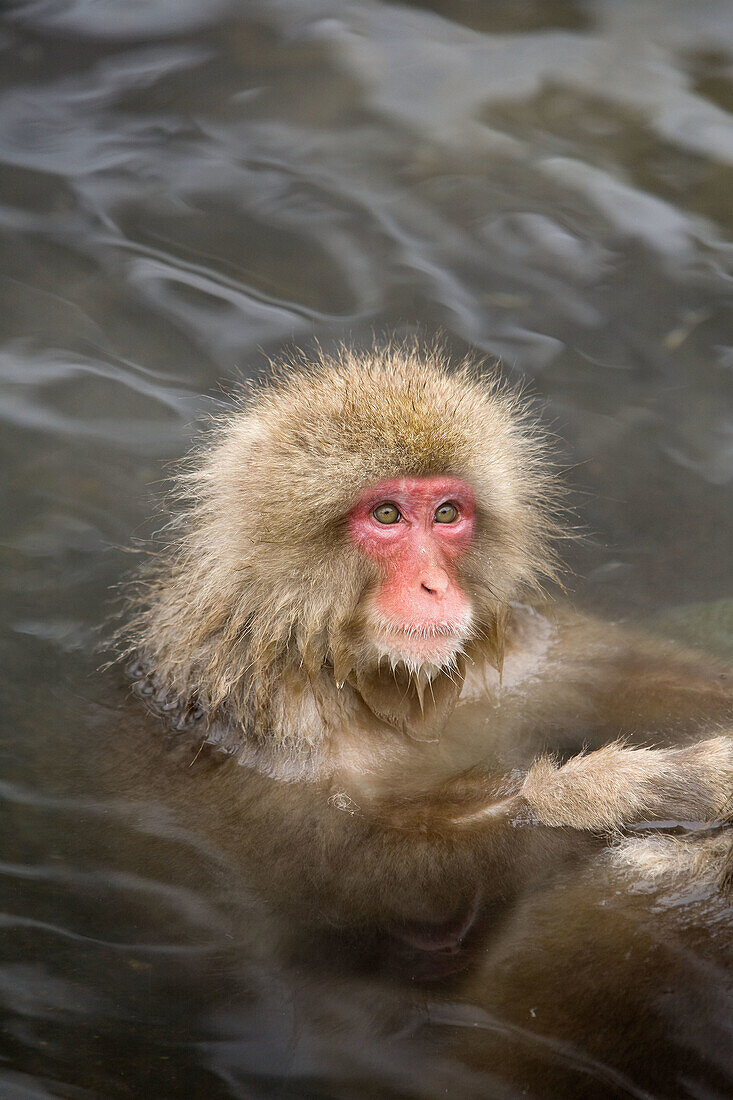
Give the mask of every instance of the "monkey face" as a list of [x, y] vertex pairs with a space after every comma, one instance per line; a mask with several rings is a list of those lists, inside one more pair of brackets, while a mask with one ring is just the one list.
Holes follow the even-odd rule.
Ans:
[[378, 664], [385, 657], [393, 667], [401, 663], [411, 671], [423, 670], [429, 675], [452, 665], [470, 636], [473, 619], [472, 602], [459, 581], [457, 567], [472, 542], [476, 513], [474, 493], [464, 480], [447, 476], [393, 478], [379, 483], [364, 493], [349, 515], [348, 528], [350, 540], [377, 566], [380, 580], [368, 596], [363, 612], [364, 632]]

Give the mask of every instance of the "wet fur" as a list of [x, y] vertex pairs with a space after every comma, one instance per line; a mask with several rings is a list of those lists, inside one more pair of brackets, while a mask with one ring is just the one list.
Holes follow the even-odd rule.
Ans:
[[[283, 742], [296, 749], [317, 741], [322, 731], [287, 716], [277, 695], [283, 678], [306, 674], [322, 694], [330, 678], [357, 688], [373, 680], [373, 669], [363, 667], [360, 659], [365, 647], [362, 601], [377, 579], [376, 571], [344, 537], [346, 514], [364, 490], [384, 476], [453, 474], [469, 481], [476, 491], [479, 533], [464, 565], [463, 580], [473, 602], [476, 620], [473, 647], [501, 668], [504, 630], [509, 601], [538, 589], [542, 580], [555, 573], [554, 537], [560, 533], [554, 514], [559, 495], [542, 434], [521, 397], [494, 377], [480, 377], [470, 363], [449, 369], [437, 351], [428, 357], [410, 345], [365, 354], [343, 349], [335, 358], [278, 365], [268, 385], [254, 388], [216, 425], [207, 445], [178, 480], [179, 513], [171, 547], [158, 557], [138, 587], [133, 622], [123, 635], [126, 652], [139, 652], [153, 680], [251, 737]], [[419, 676], [401, 671], [397, 691], [424, 712]], [[388, 669], [377, 708], [397, 722], [397, 696], [387, 683], [394, 672]], [[450, 690], [431, 677], [432, 696]], [[441, 678], [461, 680], [462, 670], [457, 665]]]
[[[290, 892], [294, 867], [308, 866], [308, 883], [317, 883], [316, 908], [356, 915], [442, 920], [489, 881], [503, 891], [541, 869], [545, 841], [532, 828], [612, 835], [629, 823], [647, 820], [716, 820], [733, 788], [733, 692], [716, 662], [559, 609], [534, 610], [526, 604], [555, 573], [559, 493], [545, 442], [523, 399], [493, 376], [480, 376], [469, 363], [450, 368], [439, 353], [410, 345], [281, 364], [266, 384], [252, 387], [219, 423], [178, 480], [179, 513], [170, 544], [137, 582], [130, 625], [120, 635], [124, 654], [135, 655], [137, 687], [164, 714], [233, 751], [245, 767], [235, 779], [242, 831], [264, 854], [266, 884], [279, 862]], [[379, 574], [345, 536], [348, 511], [368, 487], [392, 476], [452, 474], [469, 482], [477, 497], [475, 541], [461, 562], [460, 579], [472, 602], [474, 632], [449, 666], [428, 671], [373, 657], [365, 606]], [[311, 837], [307, 860], [299, 857], [302, 835]], [[252, 802], [265, 776], [276, 781]]]

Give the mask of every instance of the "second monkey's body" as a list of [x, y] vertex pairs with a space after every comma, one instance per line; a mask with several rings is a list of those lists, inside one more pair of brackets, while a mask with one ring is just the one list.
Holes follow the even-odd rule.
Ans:
[[401, 929], [407, 941], [440, 948], [463, 937], [484, 901], [507, 896], [540, 873], [549, 852], [643, 820], [712, 821], [722, 811], [733, 785], [733, 693], [725, 672], [713, 662], [541, 604], [541, 580], [554, 575], [554, 491], [541, 440], [516, 397], [464, 368], [454, 371], [410, 348], [363, 356], [350, 355], [285, 372], [226, 420], [212, 446], [183, 482], [187, 499], [178, 540], [145, 580], [128, 644], [136, 654], [136, 687], [160, 712], [231, 752], [238, 763], [209, 778], [206, 795], [264, 883], [329, 922]]

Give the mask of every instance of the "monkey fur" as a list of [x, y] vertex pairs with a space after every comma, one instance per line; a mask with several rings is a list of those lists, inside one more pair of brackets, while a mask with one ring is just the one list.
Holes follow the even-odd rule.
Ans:
[[[563, 536], [562, 497], [544, 436], [522, 397], [498, 379], [410, 344], [361, 353], [350, 350], [281, 364], [264, 385], [253, 385], [220, 422], [178, 480], [179, 511], [170, 543], [137, 580], [130, 623], [121, 636], [137, 693], [172, 724], [190, 731], [192, 747], [208, 742], [234, 759], [206, 794], [235, 802], [230, 824], [263, 877], [287, 879], [295, 904], [312, 905], [328, 922], [367, 921], [387, 927], [456, 927], [459, 939], [473, 918], [477, 896], [508, 896], [519, 878], [541, 872], [544, 854], [558, 835], [610, 837], [636, 822], [714, 822], [733, 790], [733, 692], [727, 672], [713, 660], [549, 604], [542, 586], [558, 575], [557, 541]], [[470, 484], [476, 499], [476, 533], [456, 572], [472, 608], [471, 628], [448, 664], [435, 670], [374, 659], [365, 605], [379, 583], [379, 570], [347, 538], [347, 515], [360, 494], [386, 478], [428, 477], [447, 474]]]

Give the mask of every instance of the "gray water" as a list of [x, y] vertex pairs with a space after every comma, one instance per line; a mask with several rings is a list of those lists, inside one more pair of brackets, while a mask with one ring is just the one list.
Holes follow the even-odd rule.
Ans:
[[[688, 1044], [690, 1074], [638, 1084], [585, 1052], [553, 1042], [552, 1029], [518, 1034], [509, 1004], [497, 1018], [468, 993], [378, 978], [313, 951], [306, 963], [292, 961], [271, 944], [266, 907], [195, 820], [143, 789], [137, 797], [114, 779], [127, 693], [119, 671], [100, 672], [99, 640], [113, 586], [135, 563], [125, 549], [149, 533], [161, 480], [236, 379], [256, 373], [285, 346], [369, 341], [372, 333], [442, 333], [449, 349], [502, 357], [509, 376], [528, 380], [560, 438], [584, 540], [567, 551], [573, 598], [614, 618], [638, 619], [728, 655], [733, 651], [731, 592], [733, 430], [731, 312], [733, 9], [725, 0], [438, 0], [389, 4], [367, 0], [22, 0], [6, 5], [0, 23], [0, 357], [3, 705], [0, 732], [0, 1094], [5, 1097], [502, 1096], [551, 1094], [522, 1087], [522, 1058], [568, 1073], [557, 1095], [726, 1095], [716, 1060], [725, 1044], [678, 1008], [682, 1040], [654, 1054], [660, 1064]], [[467, 1032], [512, 1048], [512, 1070], [491, 1069], [444, 1037]], [[721, 984], [702, 956], [695, 963], [700, 996], [720, 1023]]]

